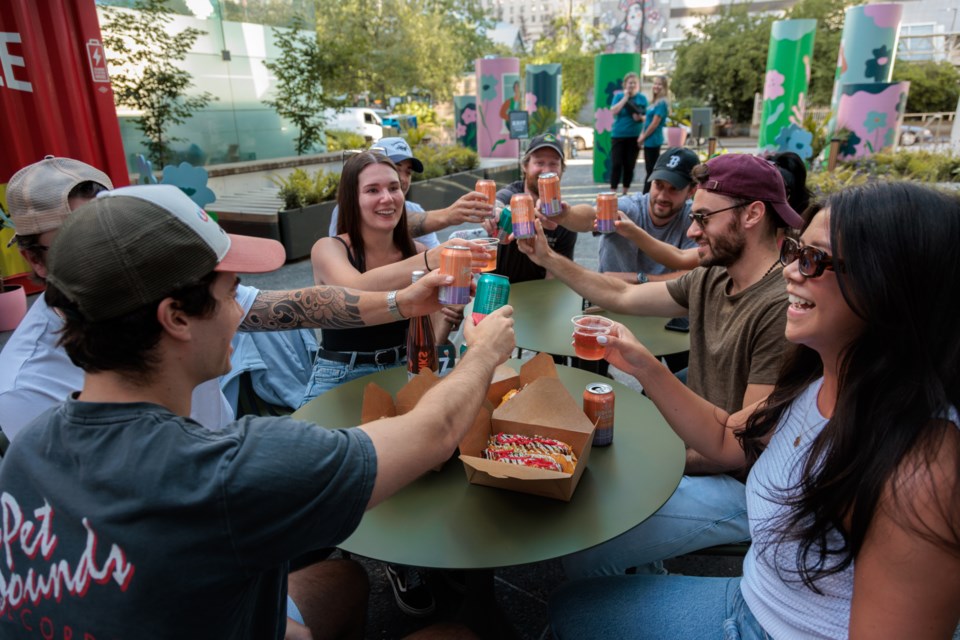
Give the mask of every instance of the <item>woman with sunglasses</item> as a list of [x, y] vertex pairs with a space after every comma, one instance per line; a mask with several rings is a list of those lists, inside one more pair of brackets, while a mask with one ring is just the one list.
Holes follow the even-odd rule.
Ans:
[[744, 562], [744, 577], [619, 576], [568, 583], [550, 602], [552, 625], [557, 638], [735, 638], [950, 638], [960, 618], [960, 334], [956, 321], [960, 314], [960, 262], [954, 250], [960, 239], [960, 198], [903, 181], [843, 190], [809, 212], [802, 237], [785, 241], [780, 254], [790, 300], [785, 335], [793, 344], [773, 393], [763, 402], [731, 416], [690, 393], [624, 329], [607, 339], [607, 359], [621, 370], [644, 377], [645, 387], [659, 386], [650, 397], [672, 396], [676, 411], [665, 414], [675, 431], [696, 450], [719, 461], [754, 463], [747, 482], [747, 505], [753, 543]]
[[[336, 285], [369, 291], [390, 291], [409, 286], [414, 270], [428, 271], [438, 267], [443, 247], [452, 244], [472, 244], [475, 261], [486, 261], [486, 250], [465, 240], [451, 240], [427, 251], [410, 237], [406, 219], [405, 201], [397, 168], [384, 154], [364, 152], [346, 159], [338, 189], [339, 235], [319, 239], [312, 248], [311, 259], [316, 284]], [[394, 304], [392, 311], [397, 321], [386, 325], [323, 330], [321, 344], [302, 404], [337, 385], [376, 371], [405, 363], [405, 344], [408, 321]], [[437, 343], [443, 343], [463, 310], [445, 310], [434, 319]]]

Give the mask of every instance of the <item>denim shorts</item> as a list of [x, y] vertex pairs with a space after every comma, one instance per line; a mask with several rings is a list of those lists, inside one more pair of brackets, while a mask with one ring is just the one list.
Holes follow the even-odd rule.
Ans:
[[365, 364], [349, 364], [323, 358], [318, 356], [314, 363], [313, 370], [306, 388], [304, 397], [299, 406], [301, 406], [321, 394], [339, 385], [372, 373], [404, 365], [406, 360], [387, 365]]
[[771, 640], [752, 614], [742, 597], [739, 586], [740, 578], [691, 577], [684, 576], [623, 575], [572, 581], [561, 586], [551, 597], [549, 605], [550, 624], [555, 638], [585, 640], [593, 638], [606, 640], [677, 639]]

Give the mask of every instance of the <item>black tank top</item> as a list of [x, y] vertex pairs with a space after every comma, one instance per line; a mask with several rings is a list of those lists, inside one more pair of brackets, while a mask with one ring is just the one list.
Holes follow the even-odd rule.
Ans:
[[[323, 349], [348, 352], [356, 351], [367, 352], [396, 347], [405, 345], [408, 323], [408, 319], [387, 324], [346, 329], [325, 329], [321, 331]], [[354, 256], [351, 249], [342, 238], [333, 235], [333, 238], [345, 246], [350, 264], [363, 274], [365, 267]]]

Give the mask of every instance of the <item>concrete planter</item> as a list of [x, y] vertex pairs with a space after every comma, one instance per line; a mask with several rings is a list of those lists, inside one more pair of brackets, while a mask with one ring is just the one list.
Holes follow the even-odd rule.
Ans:
[[477, 180], [482, 179], [494, 179], [501, 188], [506, 185], [519, 179], [519, 169], [515, 164], [506, 166], [486, 169], [476, 169], [413, 183], [410, 188], [408, 195], [408, 199], [419, 204], [429, 211], [446, 207], [465, 194], [474, 190]]
[[279, 237], [285, 248], [287, 261], [295, 260], [309, 256], [313, 245], [318, 239], [327, 236], [332, 213], [337, 202], [329, 201], [296, 209], [278, 211]]

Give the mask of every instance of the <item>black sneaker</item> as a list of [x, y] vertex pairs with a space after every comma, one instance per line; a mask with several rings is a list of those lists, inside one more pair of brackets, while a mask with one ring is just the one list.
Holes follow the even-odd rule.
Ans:
[[411, 616], [418, 617], [427, 616], [434, 612], [436, 604], [433, 593], [426, 581], [423, 573], [417, 569], [388, 564], [383, 566], [388, 580], [393, 590], [398, 607], [405, 613]]

